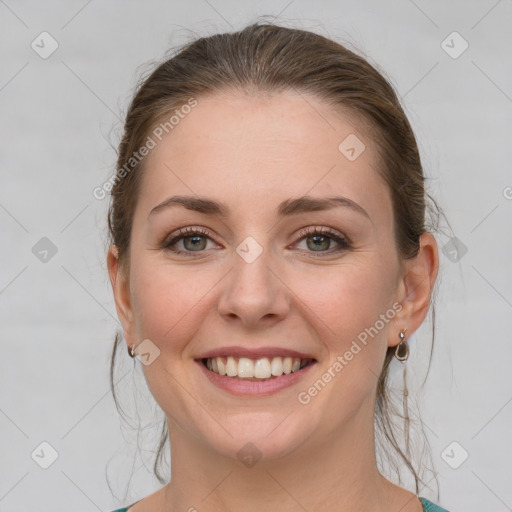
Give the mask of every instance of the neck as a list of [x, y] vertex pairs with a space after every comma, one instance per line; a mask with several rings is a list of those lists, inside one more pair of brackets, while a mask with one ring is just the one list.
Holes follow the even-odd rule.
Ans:
[[404, 493], [411, 494], [386, 480], [378, 471], [375, 459], [373, 417], [363, 418], [356, 417], [343, 433], [336, 432], [316, 442], [308, 441], [286, 456], [272, 460], [262, 459], [250, 468], [241, 462], [208, 449], [169, 420], [169, 430], [171, 450], [171, 479], [163, 494], [162, 509], [210, 512], [221, 510], [243, 510], [249, 512], [265, 510], [278, 510], [285, 512], [304, 510], [311, 512], [329, 509], [341, 512], [354, 512], [362, 510], [369, 512], [381, 512], [397, 501], [397, 488], [403, 491], [401, 498], [405, 499]]

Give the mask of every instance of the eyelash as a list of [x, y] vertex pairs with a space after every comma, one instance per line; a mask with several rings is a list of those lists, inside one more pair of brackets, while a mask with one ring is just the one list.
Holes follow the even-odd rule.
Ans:
[[[340, 247], [334, 250], [320, 251], [315, 255], [316, 251], [306, 251], [314, 257], [322, 257], [322, 255], [330, 255], [350, 249], [351, 245], [347, 239], [342, 237], [335, 232], [328, 228], [310, 227], [300, 233], [299, 243], [303, 239], [312, 236], [327, 236], [336, 242]], [[179, 250], [171, 247], [183, 239], [199, 235], [204, 236], [211, 239], [209, 232], [201, 228], [197, 228], [187, 227], [179, 230], [170, 240], [165, 241], [160, 248], [168, 250], [176, 254], [184, 254], [191, 257], [197, 257], [207, 250], [198, 251]], [[193, 253], [197, 252], [197, 256]]]

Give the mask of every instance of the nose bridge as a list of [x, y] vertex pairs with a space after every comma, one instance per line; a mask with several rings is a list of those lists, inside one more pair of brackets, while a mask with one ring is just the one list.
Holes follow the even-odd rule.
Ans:
[[280, 279], [276, 276], [277, 270], [270, 250], [262, 245], [254, 238], [249, 236], [236, 247], [236, 252], [233, 256], [233, 267], [223, 290], [219, 303], [219, 313], [225, 316], [236, 316], [246, 325], [255, 324], [262, 319], [270, 316], [276, 318], [281, 317], [285, 314], [288, 307], [285, 288]]

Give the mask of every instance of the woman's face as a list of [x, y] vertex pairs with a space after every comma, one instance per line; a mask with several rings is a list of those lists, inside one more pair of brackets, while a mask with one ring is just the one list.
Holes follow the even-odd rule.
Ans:
[[[250, 441], [261, 456], [270, 459], [301, 449], [314, 449], [332, 435], [354, 428], [372, 428], [375, 390], [388, 345], [397, 345], [399, 331], [408, 326], [399, 312], [403, 294], [401, 269], [394, 241], [392, 204], [389, 190], [377, 173], [378, 158], [375, 146], [367, 135], [315, 97], [288, 92], [266, 97], [229, 93], [197, 98], [198, 104], [158, 142], [148, 156], [133, 221], [128, 279], [118, 281], [116, 301], [128, 344], [138, 345], [146, 339], [147, 363], [142, 365], [151, 393], [168, 417], [171, 430], [177, 428], [204, 449], [234, 457]], [[287, 360], [277, 357], [298, 355], [315, 360], [303, 370], [258, 380], [215, 374], [201, 361], [209, 355], [223, 356], [216, 372], [224, 361], [230, 373], [258, 371], [259, 376], [290, 371]], [[296, 201], [305, 196], [313, 200], [340, 197], [329, 208]], [[189, 209], [175, 201], [164, 203], [174, 196], [189, 197]], [[185, 227], [187, 237], [171, 241]]]

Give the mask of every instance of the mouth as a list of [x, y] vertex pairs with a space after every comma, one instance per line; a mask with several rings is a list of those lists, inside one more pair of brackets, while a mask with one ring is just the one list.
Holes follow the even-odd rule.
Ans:
[[195, 361], [202, 374], [206, 377], [208, 383], [228, 394], [240, 397], [260, 397], [269, 396], [288, 388], [293, 387], [305, 379], [307, 375], [318, 362], [311, 352], [303, 352], [289, 348], [270, 346], [253, 347], [232, 345], [230, 346], [218, 347], [198, 356]]
[[199, 360], [207, 370], [222, 377], [226, 377], [231, 379], [250, 382], [262, 382], [279, 379], [287, 375], [294, 374], [316, 363], [316, 359], [285, 356], [259, 357], [255, 359], [247, 357], [223, 356], [203, 358]]

